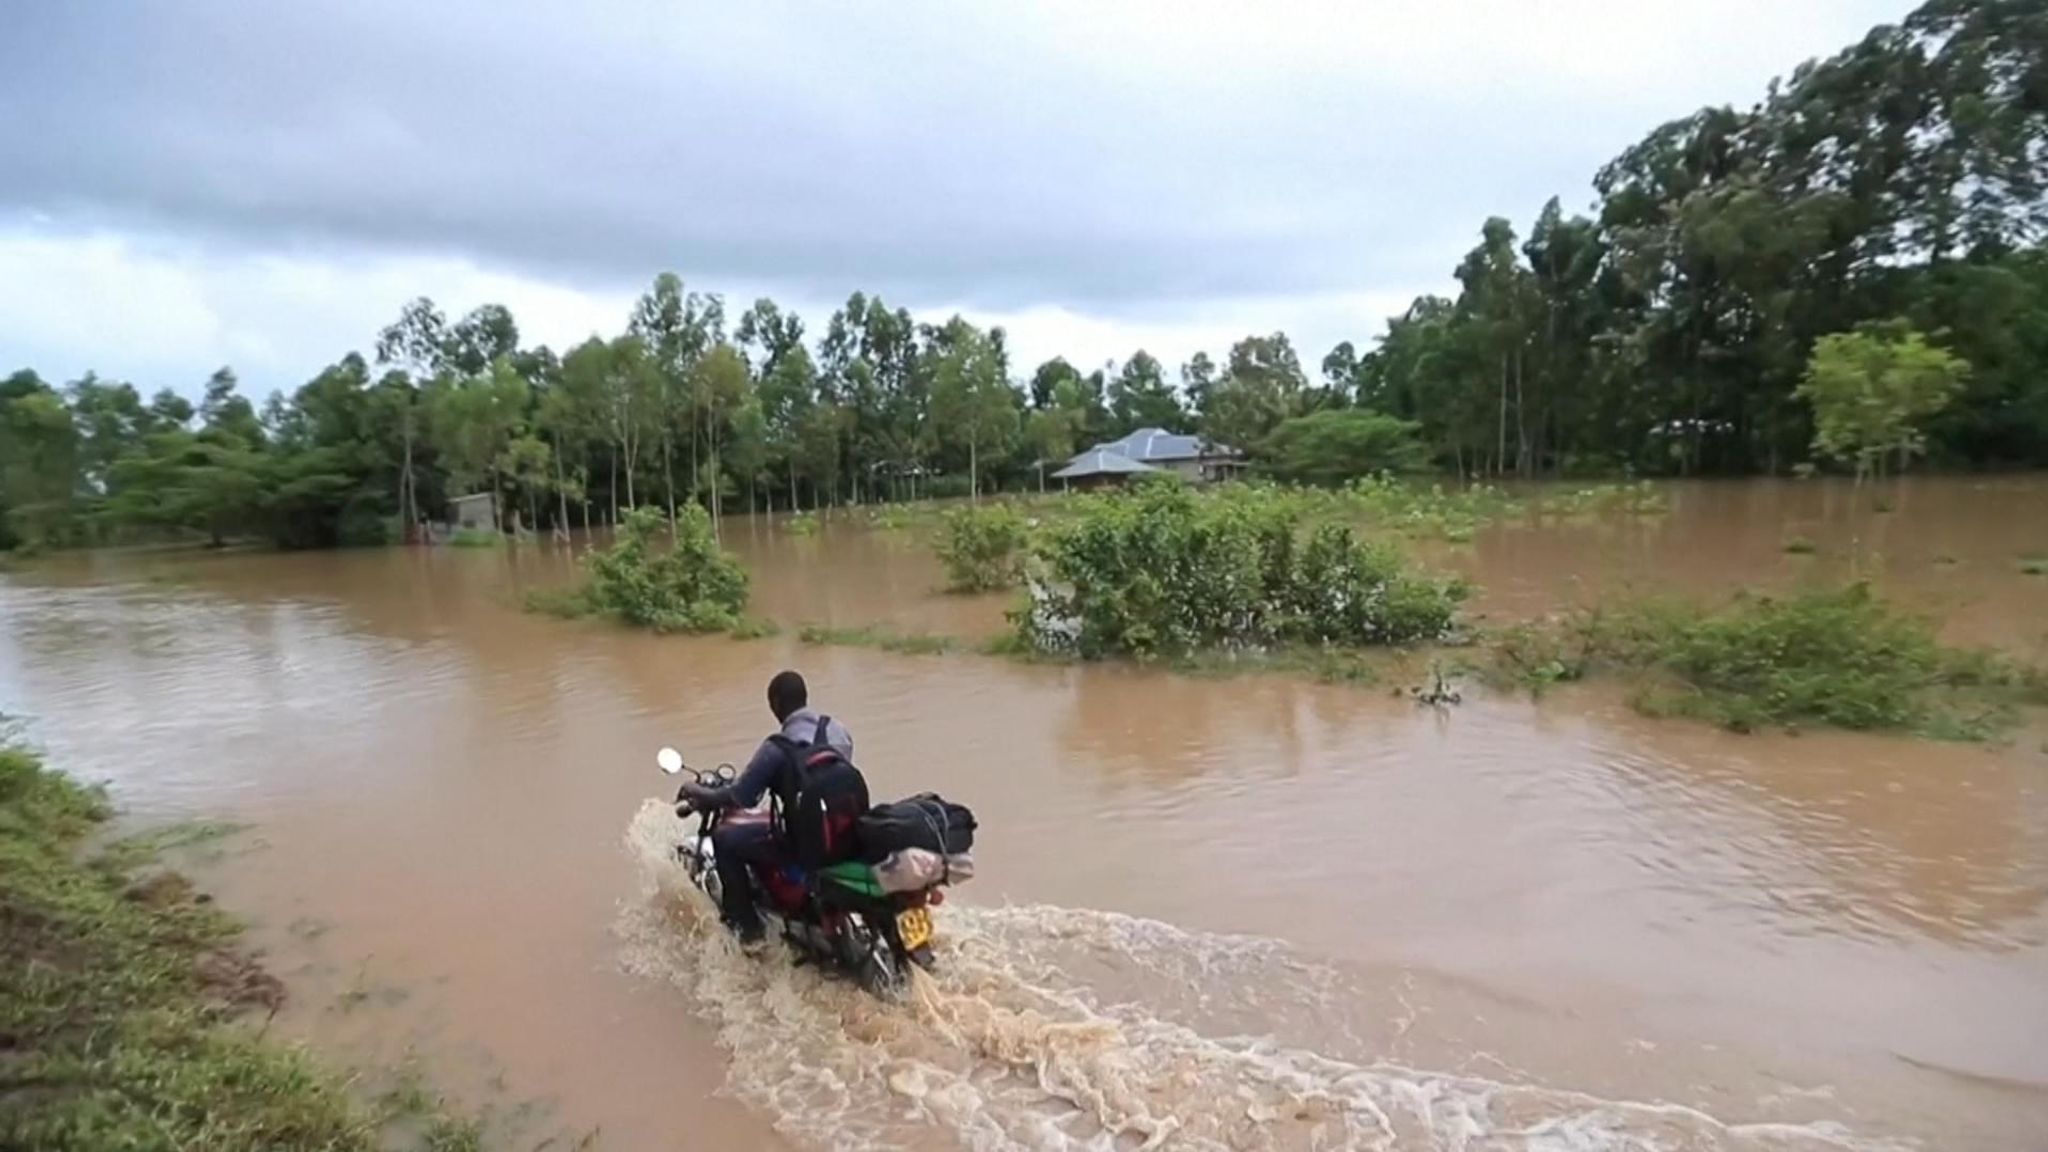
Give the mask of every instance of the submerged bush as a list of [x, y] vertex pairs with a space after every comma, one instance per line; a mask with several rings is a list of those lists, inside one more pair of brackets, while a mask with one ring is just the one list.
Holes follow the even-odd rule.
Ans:
[[957, 509], [947, 514], [933, 547], [946, 570], [949, 591], [971, 593], [1011, 587], [1019, 581], [1024, 551], [1029, 541], [1029, 526], [1024, 516], [1004, 503], [994, 503]]
[[881, 626], [867, 626], [852, 628], [838, 628], [822, 625], [804, 625], [798, 632], [800, 642], [810, 645], [872, 648], [901, 654], [916, 655], [938, 655], [964, 650], [971, 646], [965, 642], [948, 636], [923, 633], [903, 633]]
[[1725, 609], [1673, 627], [1659, 648], [1659, 661], [1683, 681], [1687, 692], [1673, 699], [1678, 708], [1740, 727], [1812, 721], [1852, 729], [1911, 728], [1924, 720], [1923, 690], [1935, 685], [1944, 667], [1942, 652], [1926, 624], [1888, 609], [1859, 583], [1839, 591], [1810, 592], [1788, 598], [1744, 597]]
[[1513, 501], [1500, 489], [1482, 484], [1448, 491], [1439, 484], [1422, 487], [1385, 474], [1354, 480], [1337, 494], [1336, 514], [1377, 527], [1392, 529], [1410, 537], [1437, 537], [1453, 542], [1469, 542], [1475, 533], [1512, 508]]
[[1689, 715], [1741, 730], [1814, 724], [1857, 730], [1909, 730], [1943, 738], [1980, 739], [2010, 724], [2020, 704], [2048, 702], [2048, 676], [1995, 653], [1944, 647], [1927, 622], [1893, 608], [1859, 584], [1780, 597], [1742, 596], [1714, 610], [1684, 604], [1652, 604], [1578, 612], [1554, 623], [1507, 628], [1490, 639], [1495, 671], [1531, 687], [1579, 678], [1603, 666], [1654, 674], [1634, 696], [1638, 708], [1649, 713]]
[[1629, 483], [1610, 483], [1547, 493], [1532, 503], [1531, 510], [1546, 516], [1564, 518], [1607, 515], [1648, 516], [1658, 515], [1668, 510], [1668, 501], [1648, 480]]
[[591, 554], [585, 562], [589, 578], [580, 587], [538, 589], [527, 597], [528, 609], [559, 616], [604, 615], [661, 632], [747, 631], [741, 615], [748, 598], [748, 576], [742, 567], [720, 546], [704, 508], [693, 503], [678, 508], [673, 548], [660, 549], [656, 542], [667, 526], [658, 509], [631, 509], [619, 523], [612, 547]]
[[1031, 604], [1013, 615], [1020, 638], [1039, 650], [1071, 650], [1084, 657], [1177, 655], [1234, 647], [1393, 644], [1439, 639], [1449, 631], [1462, 586], [1411, 575], [1395, 551], [1356, 540], [1347, 524], [1325, 522], [1303, 535], [1300, 505], [1283, 493], [1246, 487], [1201, 495], [1175, 485], [1142, 485], [1124, 492], [1084, 499], [1070, 518], [1054, 526], [1032, 550], [1036, 572]]

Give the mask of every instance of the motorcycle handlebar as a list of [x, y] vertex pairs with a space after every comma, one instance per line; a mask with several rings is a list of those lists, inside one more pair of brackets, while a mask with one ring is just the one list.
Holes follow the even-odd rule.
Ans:
[[[715, 768], [708, 770], [698, 770], [685, 765], [681, 766], [680, 771], [688, 773], [696, 785], [702, 787], [718, 787], [730, 783], [736, 778], [737, 772], [731, 763], [722, 763]], [[678, 790], [676, 802], [680, 804], [687, 802], [686, 787]]]

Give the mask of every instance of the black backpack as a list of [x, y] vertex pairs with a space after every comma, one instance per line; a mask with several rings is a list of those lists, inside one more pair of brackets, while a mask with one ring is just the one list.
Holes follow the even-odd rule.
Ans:
[[777, 736], [791, 760], [790, 785], [777, 817], [798, 866], [811, 871], [855, 857], [857, 851], [856, 824], [869, 807], [868, 789], [862, 773], [828, 741], [829, 716], [820, 716], [808, 745]]

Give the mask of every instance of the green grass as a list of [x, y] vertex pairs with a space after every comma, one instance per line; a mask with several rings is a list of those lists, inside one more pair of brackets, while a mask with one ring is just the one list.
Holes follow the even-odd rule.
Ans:
[[[525, 611], [567, 620], [591, 618], [605, 615], [592, 602], [587, 583], [568, 585], [553, 585], [529, 589], [522, 600]], [[742, 616], [725, 632], [737, 640], [754, 640], [770, 638], [781, 635], [781, 626], [775, 621], [767, 617]]]
[[2048, 558], [2038, 557], [2025, 557], [2018, 562], [2018, 569], [2023, 575], [2036, 576], [2048, 575]]
[[969, 594], [992, 591], [1014, 586], [1021, 577], [1024, 557], [1030, 545], [1031, 530], [1028, 519], [1008, 504], [993, 502], [985, 505], [956, 508], [945, 516], [933, 540], [933, 550], [947, 573], [946, 592]]
[[728, 632], [733, 638], [743, 640], [753, 640], [771, 638], [779, 635], [782, 629], [774, 620], [763, 617], [742, 617], [739, 622]]
[[2009, 732], [2025, 707], [2048, 704], [2048, 672], [1995, 652], [1942, 646], [1927, 622], [1891, 607], [1860, 584], [1781, 597], [1743, 596], [1715, 607], [1675, 602], [1645, 602], [1571, 613], [1555, 620], [1499, 628], [1484, 638], [1489, 678], [1535, 690], [1605, 672], [1627, 675], [1638, 683], [1631, 702], [1645, 714], [1690, 716], [1737, 730], [1815, 726], [1910, 733], [1938, 739], [1983, 740]]
[[486, 529], [459, 528], [451, 534], [447, 541], [448, 546], [471, 548], [493, 548], [502, 546], [505, 541], [504, 535], [498, 531]]
[[112, 851], [88, 852], [87, 845], [111, 814], [103, 795], [44, 768], [38, 756], [18, 746], [0, 745], [0, 1045], [0, 1147], [62, 1152], [207, 1149], [211, 1152], [375, 1152], [393, 1147], [453, 1150], [479, 1147], [476, 1125], [434, 1105], [415, 1110], [416, 1139], [399, 1139], [394, 1110], [354, 1092], [349, 1079], [321, 1067], [296, 1047], [273, 1041], [239, 1021], [277, 1008], [285, 992], [238, 944], [238, 926], [177, 874], [156, 866], [152, 850], [163, 844], [131, 840]]
[[[1206, 652], [1153, 661], [1132, 660], [1127, 663], [1203, 678], [1282, 674], [1316, 680], [1324, 683], [1369, 686], [1382, 683], [1396, 659], [1387, 653], [1332, 647], [1262, 651]], [[866, 648], [908, 655], [978, 654], [1029, 663], [1073, 664], [1082, 662], [1076, 655], [1039, 651], [1011, 633], [1001, 633], [979, 642], [930, 633], [901, 633], [883, 627], [835, 628], [810, 624], [799, 630], [799, 640], [810, 645]]]
[[922, 633], [901, 633], [882, 627], [838, 628], [816, 625], [805, 625], [799, 630], [798, 637], [805, 644], [824, 646], [860, 647], [910, 655], [936, 655], [975, 650], [975, 646], [953, 637]]
[[1809, 538], [1801, 536], [1796, 536], [1786, 540], [1782, 546], [1785, 553], [1799, 555], [1806, 555], [1815, 553], [1818, 549], [1816, 543]]
[[552, 585], [528, 589], [523, 599], [525, 611], [564, 619], [579, 619], [597, 614], [597, 608], [591, 601], [588, 585], [580, 582], [574, 584]]
[[1610, 515], [1639, 516], [1656, 516], [1668, 511], [1668, 500], [1649, 481], [1609, 483], [1545, 494], [1531, 502], [1530, 510], [1555, 518]]
[[1222, 652], [1210, 651], [1176, 657], [1163, 662], [1164, 667], [1182, 674], [1219, 678], [1243, 675], [1281, 675], [1294, 676], [1334, 685], [1375, 686], [1383, 682], [1394, 661], [1385, 653], [1338, 647], [1305, 647], [1256, 651]]

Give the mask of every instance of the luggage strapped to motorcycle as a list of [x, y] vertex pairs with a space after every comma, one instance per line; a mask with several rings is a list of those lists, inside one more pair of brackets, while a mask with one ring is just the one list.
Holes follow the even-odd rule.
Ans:
[[927, 791], [900, 801], [873, 807], [860, 823], [861, 845], [866, 859], [873, 863], [900, 849], [923, 848], [944, 857], [971, 851], [976, 822], [970, 809]]

